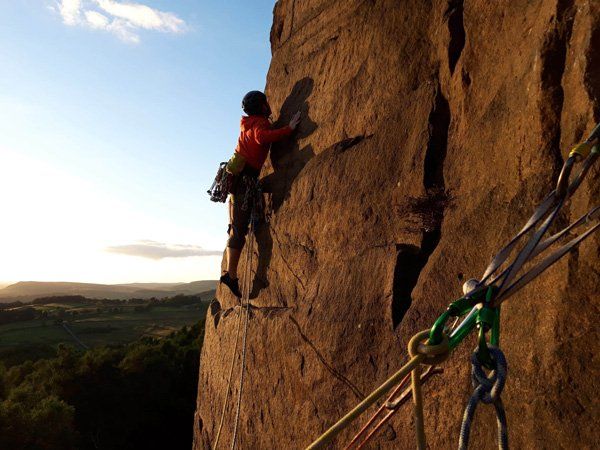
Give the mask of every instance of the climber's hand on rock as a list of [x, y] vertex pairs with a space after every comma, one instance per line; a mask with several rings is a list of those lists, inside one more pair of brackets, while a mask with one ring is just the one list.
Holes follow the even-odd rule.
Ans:
[[301, 118], [301, 114], [300, 111], [297, 111], [292, 118], [289, 123], [289, 127], [293, 130], [295, 130], [297, 127], [299, 123]]

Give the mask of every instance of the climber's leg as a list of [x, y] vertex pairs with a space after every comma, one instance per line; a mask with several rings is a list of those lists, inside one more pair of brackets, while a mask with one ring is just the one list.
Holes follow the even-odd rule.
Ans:
[[242, 202], [235, 200], [243, 198], [237, 191], [236, 194], [231, 196], [230, 205], [230, 216], [229, 237], [227, 249], [227, 272], [221, 277], [221, 281], [228, 286], [234, 295], [241, 297], [241, 293], [239, 287], [237, 270], [242, 250], [244, 246], [248, 229], [250, 217], [250, 211], [242, 209]]
[[241, 298], [242, 294], [239, 287], [239, 279], [233, 279], [226, 271], [220, 278], [220, 282], [226, 285], [230, 290], [236, 297]]
[[233, 280], [238, 278], [237, 270], [242, 250], [237, 248], [227, 247], [227, 272]]

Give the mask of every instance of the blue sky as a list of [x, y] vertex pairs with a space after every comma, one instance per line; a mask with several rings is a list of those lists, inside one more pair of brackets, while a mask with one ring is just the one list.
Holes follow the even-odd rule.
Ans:
[[217, 277], [220, 270], [220, 253], [225, 246], [227, 215], [225, 205], [210, 203], [205, 192], [212, 180], [218, 162], [227, 159], [235, 147], [239, 126], [241, 96], [251, 89], [263, 89], [270, 59], [269, 36], [274, 0], [216, 1], [20, 0], [0, 3], [0, 136], [0, 185], [4, 220], [0, 227], [0, 248], [7, 249], [0, 258], [0, 281], [39, 280], [86, 281], [90, 282], [187, 281]]

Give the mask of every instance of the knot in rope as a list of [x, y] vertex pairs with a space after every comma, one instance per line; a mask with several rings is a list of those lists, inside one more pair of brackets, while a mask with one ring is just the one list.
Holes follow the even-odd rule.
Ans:
[[411, 357], [419, 355], [424, 356], [420, 363], [426, 365], [436, 365], [446, 360], [450, 354], [450, 350], [448, 338], [444, 333], [443, 335], [443, 339], [441, 343], [433, 345], [423, 342], [429, 338], [430, 330], [424, 330], [413, 336], [409, 342], [408, 347], [409, 353]]
[[506, 381], [507, 365], [505, 357], [503, 353], [499, 348], [492, 346], [487, 346], [496, 365], [495, 370], [491, 371], [489, 375], [486, 374], [482, 364], [477, 357], [476, 352], [472, 354], [471, 358], [472, 368], [472, 383], [479, 400], [485, 404], [491, 404], [499, 399]]
[[496, 412], [498, 432], [498, 448], [501, 450], [508, 450], [508, 437], [506, 416], [501, 397], [502, 392], [505, 385], [507, 372], [507, 364], [506, 359], [503, 353], [499, 348], [489, 345], [488, 349], [497, 367], [487, 375], [482, 364], [477, 357], [477, 347], [471, 357], [472, 370], [471, 373], [472, 383], [474, 390], [468, 402], [464, 412], [460, 435], [459, 446], [459, 450], [467, 450], [468, 446], [472, 422], [476, 408], [479, 402], [486, 404], [493, 404]]

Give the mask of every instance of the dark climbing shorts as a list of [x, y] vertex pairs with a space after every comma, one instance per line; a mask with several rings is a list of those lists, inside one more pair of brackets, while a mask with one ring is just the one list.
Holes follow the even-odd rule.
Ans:
[[245, 182], [244, 177], [258, 177], [258, 172], [248, 169], [244, 169], [235, 182], [230, 196], [229, 207], [230, 221], [228, 231], [229, 237], [227, 247], [235, 249], [242, 249], [244, 246], [249, 226], [251, 215], [251, 209], [247, 207], [244, 211], [243, 204], [249, 184]]

